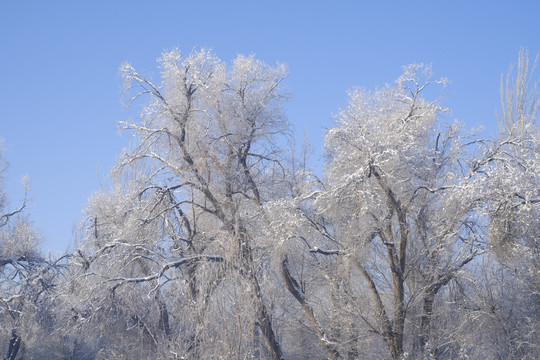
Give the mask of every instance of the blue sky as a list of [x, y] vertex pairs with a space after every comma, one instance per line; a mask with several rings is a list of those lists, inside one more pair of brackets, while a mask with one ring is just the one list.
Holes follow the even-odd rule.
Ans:
[[[307, 131], [315, 148], [320, 150], [324, 129], [333, 126], [332, 115], [346, 104], [346, 90], [356, 86], [371, 89], [392, 81], [400, 74], [402, 65], [417, 62], [432, 63], [436, 76], [447, 76], [451, 82], [444, 92], [443, 104], [453, 110], [447, 120], [458, 119], [470, 127], [484, 125], [487, 133], [495, 134], [500, 77], [517, 58], [520, 47], [526, 46], [534, 56], [540, 49], [540, 3], [532, 1], [161, 1], [4, 1], [0, 2], [0, 136], [8, 150], [6, 157], [10, 163], [6, 188], [13, 208], [24, 195], [19, 178], [29, 174], [32, 186], [31, 203], [27, 211], [44, 237], [43, 248], [62, 252], [73, 242], [73, 232], [80, 220], [88, 197], [100, 188], [122, 147], [126, 144], [127, 134], [121, 135], [116, 128], [117, 122], [136, 115], [135, 111], [124, 111], [119, 101], [121, 88], [117, 70], [123, 61], [129, 61], [140, 71], [158, 80], [156, 61], [163, 50], [178, 47], [186, 52], [198, 47], [210, 47], [222, 60], [231, 61], [238, 54], [254, 54], [269, 64], [286, 63], [290, 71], [287, 85], [293, 97], [287, 105], [287, 113], [300, 139]], [[319, 150], [314, 160], [321, 162]]]

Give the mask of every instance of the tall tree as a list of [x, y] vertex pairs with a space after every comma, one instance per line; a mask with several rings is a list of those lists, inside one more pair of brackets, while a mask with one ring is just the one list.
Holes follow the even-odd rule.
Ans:
[[[491, 218], [490, 235], [491, 248], [502, 266], [501, 272], [507, 275], [505, 284], [496, 284], [498, 288], [510, 285], [515, 290], [499, 298], [492, 299], [491, 305], [509, 345], [505, 357], [531, 359], [540, 357], [540, 348], [538, 344], [540, 340], [540, 284], [540, 242], [537, 235], [540, 228], [540, 194], [538, 188], [538, 180], [540, 176], [540, 131], [538, 113], [540, 106], [538, 95], [538, 82], [533, 79], [538, 57], [531, 63], [527, 49], [521, 49], [516, 67], [512, 65], [505, 79], [501, 79], [501, 95], [502, 113], [499, 117], [501, 150], [498, 157], [498, 161], [489, 178], [490, 214]], [[518, 316], [507, 317], [506, 311], [511, 311]], [[500, 277], [499, 282], [504, 280]]]
[[[81, 251], [79, 261], [86, 272], [106, 278], [110, 291], [117, 293], [123, 288], [147, 285], [150, 296], [156, 297], [161, 326], [167, 337], [175, 327], [184, 326], [169, 315], [177, 300], [182, 300], [198, 317], [185, 340], [183, 350], [189, 356], [204, 357], [213, 356], [208, 351], [225, 351], [231, 357], [244, 357], [246, 352], [259, 352], [258, 338], [260, 333], [271, 359], [281, 359], [283, 354], [272, 320], [272, 315], [265, 290], [268, 243], [260, 236], [265, 217], [263, 205], [280, 194], [277, 185], [285, 180], [285, 170], [281, 163], [280, 147], [287, 141], [288, 125], [280, 107], [285, 97], [281, 85], [288, 73], [283, 65], [271, 67], [251, 57], [239, 56], [229, 67], [207, 50], [195, 51], [185, 57], [178, 49], [164, 54], [160, 61], [162, 69], [162, 83], [157, 86], [127, 63], [121, 67], [130, 103], [142, 96], [150, 96], [150, 103], [144, 109], [138, 122], [122, 123], [123, 128], [135, 134], [133, 149], [123, 153], [118, 165], [118, 187], [116, 192], [99, 194], [93, 201], [88, 211], [88, 233], [85, 252]], [[149, 338], [157, 338], [150, 325], [145, 323]], [[106, 261], [109, 266], [96, 265]]]
[[[426, 101], [420, 96], [431, 83], [431, 69], [413, 64], [407, 67], [394, 86], [374, 92], [355, 91], [351, 93], [348, 107], [339, 113], [336, 126], [325, 136], [328, 153], [327, 180], [322, 184], [311, 180], [298, 187], [298, 194], [289, 201], [276, 203], [274, 230], [280, 233], [284, 244], [297, 243], [305, 245], [302, 259], [295, 255], [296, 261], [309, 261], [313, 269], [321, 268], [323, 274], [302, 288], [290, 269], [291, 256], [284, 252], [281, 270], [286, 286], [305, 310], [329, 358], [357, 357], [361, 350], [358, 339], [370, 333], [378, 334], [394, 360], [409, 352], [417, 355], [442, 351], [429, 343], [436, 295], [477, 256], [482, 253], [483, 234], [477, 214], [479, 186], [475, 177], [483, 158], [476, 159], [466, 150], [476, 142], [467, 140], [456, 124], [445, 126], [439, 123], [439, 113], [445, 110], [435, 101]], [[318, 295], [325, 294], [324, 301], [313, 301], [305, 288]], [[316, 313], [324, 314], [330, 305], [332, 316], [317, 320]], [[346, 329], [340, 328], [339, 323], [349, 324]], [[368, 311], [363, 304], [370, 303]], [[296, 268], [309, 266], [297, 264]]]

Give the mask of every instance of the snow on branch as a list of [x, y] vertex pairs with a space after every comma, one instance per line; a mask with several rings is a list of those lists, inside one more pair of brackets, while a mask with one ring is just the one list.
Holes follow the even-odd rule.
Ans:
[[108, 279], [108, 282], [132, 283], [136, 283], [152, 281], [162, 277], [167, 270], [171, 268], [177, 268], [183, 265], [188, 264], [194, 263], [199, 261], [220, 262], [224, 262], [225, 260], [222, 256], [206, 255], [197, 255], [197, 256], [182, 258], [178, 260], [170, 262], [165, 264], [159, 272], [148, 276], [142, 277], [128, 278], [124, 277], [120, 277]]

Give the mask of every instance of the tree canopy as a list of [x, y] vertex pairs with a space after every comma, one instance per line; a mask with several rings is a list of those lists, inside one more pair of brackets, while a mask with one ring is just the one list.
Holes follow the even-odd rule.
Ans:
[[4, 193], [0, 197], [0, 317], [5, 325], [0, 333], [0, 345], [5, 358], [176, 359], [245, 358], [268, 359], [540, 359], [540, 243], [538, 237], [540, 206], [540, 144], [536, 85], [527, 51], [521, 51], [516, 74], [512, 68], [501, 84], [502, 109], [499, 136], [487, 139], [455, 122], [445, 123], [440, 99], [427, 97], [447, 82], [433, 77], [432, 67], [419, 64], [404, 66], [402, 75], [393, 83], [374, 91], [350, 90], [347, 105], [338, 112], [324, 139], [326, 158], [323, 173], [311, 170], [310, 159], [295, 149], [292, 129], [282, 107], [289, 97], [284, 86], [289, 70], [283, 65], [270, 66], [252, 56], [239, 56], [229, 65], [205, 48], [186, 54], [176, 49], [160, 57], [161, 83], [154, 83], [129, 64], [121, 65], [126, 104], [144, 103], [139, 118], [119, 124], [134, 139], [120, 156], [111, 175], [112, 186], [91, 196], [80, 231], [80, 242], [71, 254], [49, 259], [39, 251], [39, 236], [24, 213], [25, 203], [9, 211]]

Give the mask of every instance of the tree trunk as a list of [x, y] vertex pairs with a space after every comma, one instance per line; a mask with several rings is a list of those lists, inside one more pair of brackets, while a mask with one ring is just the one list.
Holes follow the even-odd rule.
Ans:
[[5, 358], [7, 360], [13, 360], [15, 359], [20, 348], [21, 343], [21, 339], [15, 329], [12, 329], [12, 332], [9, 344], [8, 351], [8, 352]]
[[254, 288], [254, 299], [256, 303], [256, 323], [260, 329], [265, 340], [266, 346], [270, 354], [272, 360], [283, 360], [282, 350], [273, 330], [271, 319], [264, 303], [258, 280], [252, 272], [250, 273], [249, 279]]
[[329, 360], [334, 360], [341, 359], [340, 353], [333, 342], [328, 339], [321, 325], [316, 317], [313, 309], [309, 303], [304, 293], [298, 283], [290, 273], [288, 266], [288, 261], [286, 256], [282, 259], [281, 266], [281, 272], [282, 278], [288, 290], [302, 306], [310, 321], [314, 327], [319, 339], [319, 340], [325, 351]]
[[398, 359], [403, 353], [404, 322], [405, 320], [404, 292], [404, 282], [401, 275], [397, 274], [394, 278], [394, 315], [393, 338], [391, 349], [393, 359]]
[[419, 353], [424, 355], [428, 341], [429, 341], [430, 327], [433, 310], [433, 305], [435, 298], [435, 293], [432, 291], [428, 291], [424, 297], [423, 304], [423, 308], [421, 317], [420, 332], [418, 341], [419, 345]]
[[269, 315], [263, 302], [261, 300], [258, 305], [257, 318], [257, 323], [262, 333], [264, 338], [272, 360], [284, 360], [282, 353], [280, 345], [277, 340], [274, 333], [270, 319]]
[[166, 336], [169, 337], [171, 333], [170, 329], [169, 320], [168, 310], [166, 305], [165, 303], [161, 298], [161, 294], [157, 294], [156, 299], [158, 304], [160, 316], [159, 324], [160, 328], [164, 331]]

